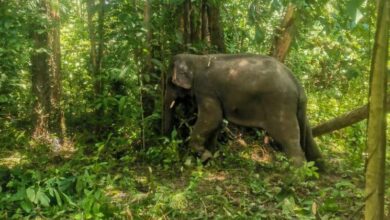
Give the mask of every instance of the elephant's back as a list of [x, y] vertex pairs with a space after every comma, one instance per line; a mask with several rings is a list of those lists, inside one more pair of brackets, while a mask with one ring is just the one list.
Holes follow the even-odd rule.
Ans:
[[210, 82], [215, 82], [220, 85], [216, 86], [230, 92], [231, 90], [248, 93], [253, 93], [255, 95], [261, 93], [277, 93], [282, 92], [291, 94], [292, 93], [298, 94], [298, 88], [297, 90], [296, 80], [289, 69], [283, 64], [271, 57], [267, 56], [248, 54], [244, 54], [240, 55], [220, 55], [214, 60], [210, 60], [210, 62], [207, 74]]

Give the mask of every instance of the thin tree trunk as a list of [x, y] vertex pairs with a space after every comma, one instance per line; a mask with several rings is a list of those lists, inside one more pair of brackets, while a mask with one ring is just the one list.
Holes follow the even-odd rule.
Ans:
[[94, 16], [95, 0], [87, 0], [87, 22], [89, 35], [90, 45], [90, 68], [89, 68], [91, 73], [94, 78], [94, 86], [95, 94], [99, 94], [96, 82], [97, 72], [96, 73], [97, 67], [97, 55], [96, 38], [95, 27], [93, 19]]
[[191, 5], [191, 0], [184, 0], [183, 7], [183, 38], [185, 46], [186, 49], [187, 45], [187, 44], [191, 43]]
[[102, 65], [104, 49], [104, 27], [105, 7], [105, 0], [100, 0], [99, 6], [98, 19], [98, 44], [96, 62], [96, 68], [97, 78], [96, 86], [98, 94], [102, 94]]
[[[90, 64], [89, 69], [91, 76], [93, 80], [93, 84], [95, 99], [96, 101], [103, 93], [102, 70], [102, 64], [104, 53], [104, 27], [105, 5], [105, 0], [99, 0], [99, 4], [97, 6], [95, 0], [87, 0], [87, 23], [89, 35], [90, 45]], [[99, 122], [104, 116], [104, 110], [101, 106], [94, 112]], [[95, 125], [94, 131], [98, 133], [102, 131], [103, 126], [100, 122]], [[95, 20], [94, 18], [97, 11], [97, 17]]]
[[208, 24], [207, 7], [207, 0], [202, 0], [201, 11], [201, 40], [208, 45], [209, 45], [210, 37], [209, 39]]
[[181, 49], [183, 49], [183, 43], [185, 46], [185, 15], [184, 17], [185, 12], [184, 7], [184, 2], [181, 6], [176, 8], [176, 12], [177, 22], [178, 26], [177, 27], [178, 31], [181, 33], [182, 39], [182, 45], [180, 45]]
[[139, 76], [139, 83], [141, 91], [140, 92], [140, 101], [142, 111], [141, 116], [141, 130], [142, 146], [144, 150], [146, 146], [145, 143], [145, 118], [153, 113], [154, 107], [154, 99], [151, 94], [148, 94], [144, 89], [144, 85], [152, 82], [145, 80], [152, 77], [145, 77], [151, 75], [152, 71], [152, 41], [153, 35], [151, 22], [152, 10], [151, 0], [146, 0], [144, 4], [144, 19], [143, 24], [146, 31], [146, 43], [145, 47], [147, 51], [144, 58], [145, 62], [144, 63], [143, 70]]
[[153, 35], [151, 25], [151, 17], [152, 13], [151, 8], [151, 4], [150, 0], [146, 0], [144, 4], [144, 27], [146, 30], [146, 47], [147, 53], [145, 57], [145, 63], [144, 74], [148, 74], [151, 72], [152, 68], [152, 61], [151, 63], [152, 57], [152, 37]]
[[295, 22], [296, 18], [296, 7], [294, 4], [290, 3], [288, 6], [280, 27], [277, 30], [274, 37], [274, 41], [270, 50], [270, 56], [272, 56], [279, 60], [279, 61], [284, 62], [285, 59], [289, 51], [295, 35], [296, 31], [296, 26]]
[[195, 10], [198, 10], [196, 2], [192, 3], [191, 2], [190, 17], [190, 34], [191, 42], [194, 43], [199, 41], [200, 39], [200, 26], [201, 18], [196, 16]]
[[[368, 116], [368, 104], [363, 106], [362, 106], [342, 115], [334, 118], [318, 125], [314, 127], [313, 126], [312, 133], [313, 131], [313, 136], [319, 136], [350, 126], [353, 124], [357, 123], [367, 118]], [[390, 111], [390, 98], [388, 98], [386, 104], [387, 111]]]
[[152, 21], [152, 11], [153, 9], [151, 0], [146, 0], [144, 4], [144, 27], [146, 30], [146, 41], [144, 46], [145, 47], [141, 49], [147, 53], [143, 53], [143, 65], [141, 74], [142, 86], [141, 90], [142, 90], [143, 117], [146, 117], [152, 115], [155, 107], [155, 98], [152, 94], [150, 90], [144, 89], [146, 85], [154, 85], [159, 82], [152, 76], [153, 72], [153, 66], [152, 62], [153, 54], [153, 47], [152, 42], [153, 38]]
[[209, 29], [211, 45], [217, 46], [216, 47], [218, 52], [224, 53], [226, 50], [224, 41], [224, 37], [222, 24], [221, 20], [220, 11], [219, 5], [213, 4], [212, 2], [208, 2], [207, 10], [208, 20]]
[[95, 6], [95, 0], [87, 0], [87, 21], [89, 34], [90, 46], [90, 71], [92, 75], [94, 81], [94, 85], [95, 95], [99, 96], [102, 92], [101, 71], [103, 54], [104, 40], [104, 6], [105, 2], [104, 0], [100, 0], [100, 6], [98, 16], [97, 34], [96, 31], [94, 19], [95, 11], [96, 4]]
[[373, 53], [370, 78], [369, 110], [367, 134], [367, 147], [366, 151], [367, 155], [366, 166], [366, 178], [365, 193], [366, 197], [365, 204], [365, 219], [384, 219], [385, 168], [386, 152], [386, 113], [387, 73], [389, 31], [390, 21], [390, 4], [389, 0], [379, 0], [377, 6], [377, 26]]

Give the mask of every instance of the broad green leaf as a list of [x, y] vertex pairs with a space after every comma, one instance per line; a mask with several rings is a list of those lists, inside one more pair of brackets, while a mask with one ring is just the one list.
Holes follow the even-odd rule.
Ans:
[[36, 204], [37, 202], [35, 190], [31, 187], [26, 190], [27, 198], [32, 202]]
[[25, 212], [30, 213], [32, 209], [32, 205], [31, 202], [26, 201], [22, 201], [20, 204], [22, 208]]
[[36, 196], [41, 205], [43, 205], [44, 207], [48, 207], [50, 206], [49, 202], [50, 204], [50, 200], [48, 196], [40, 189], [39, 189], [36, 194]]

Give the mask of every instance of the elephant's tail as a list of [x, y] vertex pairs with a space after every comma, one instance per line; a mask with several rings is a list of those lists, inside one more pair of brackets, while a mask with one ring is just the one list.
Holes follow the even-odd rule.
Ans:
[[319, 169], [324, 169], [324, 167], [321, 154], [318, 147], [313, 138], [312, 132], [306, 113], [307, 104], [307, 100], [306, 96], [303, 92], [300, 96], [299, 101], [297, 115], [298, 120], [300, 129], [300, 142], [302, 149], [303, 150], [308, 161], [314, 161]]

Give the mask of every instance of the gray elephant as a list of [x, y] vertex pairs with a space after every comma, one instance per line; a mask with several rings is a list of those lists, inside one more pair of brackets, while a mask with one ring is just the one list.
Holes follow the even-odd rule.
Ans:
[[294, 165], [301, 166], [304, 160], [314, 161], [318, 167], [322, 170], [322, 156], [312, 136], [312, 132], [306, 116], [306, 106], [307, 98], [302, 87], [287, 67], [272, 57], [251, 54], [235, 55], [220, 54], [204, 55], [179, 54], [174, 57], [174, 64], [173, 71], [167, 78], [164, 100], [163, 131], [167, 135], [172, 129], [172, 108], [176, 99], [185, 94], [190, 94], [195, 96], [198, 108], [198, 117], [191, 134], [189, 146], [201, 156], [202, 160], [206, 160], [213, 156], [208, 149], [215, 146], [223, 117], [230, 122], [238, 125], [265, 129], [282, 148]]

